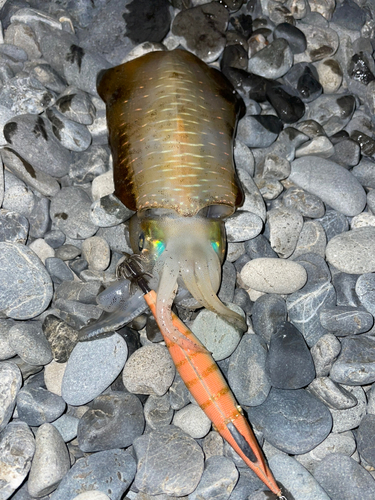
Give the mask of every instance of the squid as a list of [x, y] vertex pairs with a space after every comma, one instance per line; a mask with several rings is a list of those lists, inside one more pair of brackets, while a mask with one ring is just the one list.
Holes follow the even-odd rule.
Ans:
[[[271, 490], [280, 498], [284, 498], [265, 461], [251, 429], [235, 399], [209, 352], [171, 310], [178, 289], [187, 289], [198, 305], [213, 311], [243, 333], [248, 328], [243, 317], [230, 309], [220, 301], [217, 295], [221, 280], [221, 269], [226, 249], [224, 221], [242, 204], [243, 196], [233, 164], [233, 139], [238, 119], [244, 112], [244, 103], [221, 71], [210, 67], [188, 51], [178, 49], [171, 51], [155, 51], [105, 71], [98, 77], [98, 94], [105, 101], [110, 144], [113, 160], [115, 195], [128, 208], [136, 213], [129, 222], [130, 241], [133, 252], [141, 255], [142, 267], [125, 261], [125, 267], [138, 284], [142, 283], [145, 302], [128, 294], [125, 283], [108, 288], [101, 301], [107, 305], [106, 314], [98, 324], [81, 329], [80, 340], [86, 340], [117, 326], [147, 304], [154, 315], [170, 353], [185, 383], [216, 428]], [[152, 270], [152, 275], [158, 277], [157, 294], [147, 283], [141, 270], [144, 266]]]

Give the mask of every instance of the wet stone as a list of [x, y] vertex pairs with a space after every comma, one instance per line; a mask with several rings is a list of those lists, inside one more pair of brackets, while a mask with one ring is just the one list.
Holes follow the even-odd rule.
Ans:
[[307, 42], [307, 48], [304, 53], [296, 55], [294, 59], [296, 63], [302, 61], [315, 62], [331, 56], [336, 53], [339, 45], [339, 38], [337, 34], [334, 30], [327, 27], [322, 27], [315, 24], [310, 24], [300, 23], [299, 28], [305, 35]]
[[266, 362], [266, 370], [270, 379], [272, 386], [281, 389], [299, 389], [306, 386], [312, 382], [315, 376], [315, 370], [312, 357], [301, 333], [290, 323], [284, 322], [278, 328], [271, 338], [269, 348], [268, 356]]
[[[289, 454], [299, 454], [306, 453], [314, 448], [328, 436], [332, 426], [332, 418], [327, 407], [303, 389], [291, 390], [284, 390], [272, 388], [268, 397], [262, 405], [246, 409], [249, 419], [256, 428], [261, 428], [265, 439], [276, 448]], [[281, 407], [283, 411], [279, 412]]]
[[267, 352], [266, 347], [263, 340], [256, 335], [249, 334], [245, 334], [242, 338], [240, 343], [230, 358], [227, 378], [230, 386], [240, 405], [252, 406], [261, 404], [267, 397], [271, 387], [270, 381], [265, 368]]
[[268, 84], [266, 94], [268, 100], [275, 110], [278, 116], [283, 123], [290, 124], [297, 122], [305, 114], [305, 106], [299, 97], [291, 93], [291, 89], [281, 85], [273, 84]]
[[333, 237], [346, 231], [349, 229], [349, 224], [348, 220], [344, 214], [340, 213], [335, 210], [327, 210], [325, 215], [317, 220], [322, 224], [322, 225], [326, 234], [327, 241], [330, 241]]
[[22, 375], [17, 365], [11, 362], [0, 362], [0, 433], [5, 428], [12, 416], [16, 401], [17, 394], [22, 385]]
[[195, 491], [189, 495], [189, 500], [211, 500], [213, 497], [216, 500], [227, 500], [229, 497], [238, 479], [239, 475], [238, 471], [232, 461], [225, 457], [219, 456], [215, 456], [206, 460], [204, 472], [198, 485]]
[[319, 316], [320, 322], [324, 328], [338, 336], [342, 336], [353, 335], [369, 331], [373, 325], [374, 321], [372, 314], [354, 307], [348, 306], [343, 306], [339, 307], [321, 309]]
[[175, 426], [169, 426], [164, 429], [151, 432], [136, 439], [133, 445], [138, 463], [137, 475], [134, 483], [137, 488], [146, 493], [159, 495], [163, 494], [183, 496], [193, 492], [201, 479], [204, 467], [204, 461], [203, 452], [194, 439]]
[[70, 459], [68, 450], [58, 430], [51, 424], [45, 423], [36, 431], [35, 442], [36, 448], [28, 480], [28, 491], [31, 496], [36, 497], [44, 496], [54, 491], [61, 480], [70, 469]]
[[45, 336], [50, 344], [54, 360], [60, 363], [63, 363], [67, 361], [78, 339], [78, 332], [59, 318], [53, 315], [48, 315], [44, 321], [43, 326], [43, 331]]
[[207, 63], [215, 61], [222, 52], [226, 44], [225, 33], [229, 16], [228, 12], [223, 5], [212, 2], [178, 12], [173, 21], [171, 30], [173, 34], [179, 37], [184, 48], [192, 52], [205, 62]]
[[254, 331], [263, 338], [265, 342], [269, 343], [272, 337], [276, 332], [279, 326], [279, 324], [286, 321], [287, 313], [285, 300], [281, 297], [275, 294], [264, 294], [254, 302], [252, 310], [252, 320]]
[[248, 72], [264, 77], [264, 78], [275, 79], [279, 78], [285, 74], [291, 67], [293, 63], [293, 53], [287, 41], [283, 37], [275, 40], [263, 49], [259, 51], [250, 58], [248, 65]]
[[324, 403], [331, 409], [342, 410], [354, 407], [358, 404], [356, 397], [344, 388], [327, 377], [318, 377], [309, 385], [307, 389], [309, 393], [313, 395]]
[[282, 484], [289, 494], [296, 498], [302, 495], [311, 500], [331, 500], [315, 478], [294, 458], [284, 454], [279, 454], [272, 457], [269, 461], [269, 465], [272, 472], [277, 479], [278, 482]]
[[350, 500], [354, 498], [359, 498], [362, 500], [372, 500], [375, 494], [375, 479], [363, 467], [350, 457], [336, 453], [327, 456], [319, 463], [314, 472], [315, 478], [328, 494], [331, 499], [336, 500]]
[[127, 355], [127, 347], [125, 342], [119, 334], [114, 334], [112, 336], [87, 342], [81, 342], [74, 349], [69, 358], [66, 370], [64, 375], [62, 389], [62, 396], [67, 403], [73, 405], [83, 405], [95, 398], [115, 380], [124, 366]]
[[326, 251], [326, 257], [327, 261], [340, 271], [351, 274], [355, 274], [370, 273], [375, 271], [375, 256], [373, 251], [375, 240], [375, 227], [362, 227], [354, 229], [336, 236], [328, 243]]
[[365, 334], [357, 337], [349, 337], [341, 339], [342, 348], [341, 352], [337, 360], [331, 368], [330, 377], [336, 382], [349, 385], [364, 385], [369, 384], [375, 381], [375, 339], [371, 336]]
[[2, 472], [1, 498], [5, 500], [10, 497], [15, 490], [21, 485], [30, 470], [32, 458], [35, 451], [35, 443], [33, 434], [26, 423], [18, 421], [9, 423], [5, 430], [0, 434], [0, 469]]
[[13, 149], [27, 162], [36, 170], [37, 169], [54, 177], [61, 177], [67, 174], [71, 158], [70, 152], [60, 144], [58, 140], [54, 138], [46, 120], [40, 116], [30, 115], [21, 115], [15, 117], [4, 126], [4, 136]]
[[139, 394], [145, 394], [163, 396], [171, 385], [173, 381], [175, 373], [175, 368], [166, 347], [159, 345], [148, 345], [139, 349], [132, 354], [127, 361], [123, 373], [123, 382], [127, 390], [132, 393]]
[[134, 459], [127, 450], [118, 449], [102, 451], [79, 459], [64, 477], [56, 490], [51, 497], [51, 500], [72, 500], [79, 494], [93, 490], [102, 492], [109, 496], [113, 500], [120, 500], [129, 487], [133, 480], [136, 473], [136, 464]]
[[4, 209], [0, 209], [0, 242], [14, 243], [18, 243], [24, 245], [27, 239], [29, 227], [29, 223], [26, 217], [16, 212]]
[[51, 200], [50, 215], [55, 227], [54, 228], [60, 229], [67, 236], [74, 239], [84, 239], [94, 235], [98, 228], [91, 222], [90, 215], [90, 211], [91, 201], [88, 195], [81, 188], [75, 187], [65, 187]]
[[0, 310], [9, 317], [22, 320], [32, 318], [43, 312], [49, 304], [52, 297], [52, 285], [50, 277], [39, 259], [32, 250], [18, 243], [0, 243], [0, 282], [7, 283], [7, 287], [0, 290]]
[[52, 359], [52, 354], [50, 346], [42, 330], [42, 324], [38, 320], [33, 322], [18, 322], [9, 330], [9, 342], [11, 346], [20, 357], [27, 363], [34, 365], [47, 365]]
[[86, 93], [74, 88], [67, 88], [59, 97], [54, 104], [54, 106], [64, 117], [77, 123], [85, 125], [91, 125], [95, 117], [96, 110], [89, 95]]
[[155, 430], [159, 429], [168, 425], [171, 423], [173, 417], [174, 411], [171, 406], [170, 401], [170, 392], [162, 396], [150, 395], [147, 400], [144, 406], [144, 413], [147, 425], [152, 429]]
[[[345, 215], [352, 216], [356, 215], [364, 209], [366, 202], [366, 195], [362, 187], [352, 174], [342, 167], [328, 160], [314, 156], [305, 156], [292, 162], [291, 166], [292, 168], [289, 180], [316, 196], [331, 207]], [[340, 178], [340, 184], [336, 183], [338, 178]]]
[[269, 211], [267, 215], [267, 223], [269, 227], [270, 241], [271, 246], [273, 249], [281, 258], [286, 259], [291, 256], [295, 249], [297, 244], [298, 238], [303, 226], [303, 216], [296, 210], [285, 207], [280, 207]]
[[73, 281], [74, 277], [73, 273], [68, 267], [63, 260], [55, 257], [48, 257], [45, 261], [45, 266], [51, 277], [52, 281], [56, 284], [60, 284], [65, 281]]
[[53, 133], [58, 141], [66, 148], [71, 151], [78, 152], [85, 151], [91, 143], [91, 135], [86, 126], [69, 119], [53, 107], [47, 109], [46, 115], [49, 120], [50, 121]]
[[[241, 338], [242, 332], [213, 312], [205, 309], [200, 311], [191, 328], [192, 331], [195, 335], [210, 352], [215, 360], [219, 360], [224, 359], [231, 355], [236, 348]], [[228, 304], [229, 308], [242, 316], [244, 315], [241, 309], [233, 304]]]
[[280, 24], [275, 27], [273, 34], [274, 38], [282, 38], [286, 39], [293, 53], [294, 54], [303, 53], [306, 49], [307, 44], [305, 36], [301, 30], [289, 23], [285, 22]]
[[101, 395], [95, 398], [91, 404], [89, 410], [80, 418], [77, 433], [78, 444], [80, 449], [85, 452], [91, 452], [100, 451], [117, 448], [126, 448], [131, 445], [136, 437], [142, 435], [144, 428], [144, 420], [142, 404], [139, 399], [135, 395], [123, 392], [112, 392], [110, 393]]
[[17, 408], [19, 419], [31, 426], [39, 426], [47, 422], [52, 422], [62, 415], [65, 410], [66, 405], [61, 397], [41, 387], [34, 387], [24, 386], [19, 392], [17, 396]]
[[352, 117], [356, 106], [354, 96], [350, 95], [333, 94], [329, 95], [322, 95], [308, 105], [304, 119], [313, 119], [322, 125], [325, 131], [328, 136], [332, 135], [338, 132], [346, 126]]

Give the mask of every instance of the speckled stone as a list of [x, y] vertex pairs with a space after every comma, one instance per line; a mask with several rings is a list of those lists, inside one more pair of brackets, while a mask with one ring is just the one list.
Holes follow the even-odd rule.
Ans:
[[109, 245], [105, 239], [97, 236], [95, 236], [84, 240], [82, 247], [82, 255], [88, 263], [90, 269], [97, 271], [101, 271], [105, 270], [109, 266], [111, 253]]
[[264, 294], [255, 301], [252, 310], [252, 320], [254, 331], [264, 339], [268, 343], [277, 330], [280, 324], [286, 321], [287, 317], [287, 310], [285, 300], [280, 296], [272, 294]]
[[282, 206], [283, 207], [272, 209], [267, 213], [267, 222], [269, 229], [269, 238], [271, 246], [273, 249], [280, 257], [285, 259], [291, 256], [296, 247], [299, 236], [303, 226], [303, 217], [299, 211]]
[[42, 387], [26, 385], [19, 392], [17, 396], [17, 408], [19, 419], [31, 426], [39, 426], [47, 422], [52, 422], [62, 415], [66, 407], [65, 403], [61, 397], [48, 391]]
[[311, 354], [313, 358], [317, 377], [323, 377], [328, 375], [333, 364], [337, 358], [341, 350], [341, 344], [337, 337], [329, 332], [321, 337], [311, 349]]
[[50, 346], [42, 330], [42, 325], [40, 321], [36, 321], [32, 322], [19, 322], [10, 329], [9, 334], [9, 341], [11, 346], [21, 358], [27, 363], [34, 365], [47, 365], [52, 359], [52, 354]]
[[330, 408], [329, 410], [332, 416], [333, 422], [332, 433], [339, 433], [355, 429], [358, 427], [366, 412], [367, 401], [366, 394], [361, 386], [354, 386], [344, 385], [343, 388], [353, 395], [352, 396], [356, 398], [358, 404], [346, 409], [338, 409]]
[[222, 456], [215, 456], [205, 460], [205, 468], [200, 481], [195, 491], [189, 495], [189, 500], [210, 500], [214, 498], [217, 500], [228, 500], [233, 489], [239, 477], [239, 473], [233, 462], [227, 458]]
[[5, 428], [12, 416], [16, 401], [17, 394], [22, 385], [22, 376], [18, 366], [14, 363], [5, 361], [0, 363], [0, 432]]
[[170, 424], [174, 415], [174, 411], [171, 406], [170, 396], [170, 392], [167, 392], [165, 395], [161, 396], [150, 395], [144, 405], [144, 413], [147, 425], [152, 429], [156, 430], [166, 426]]
[[328, 262], [341, 271], [350, 274], [357, 274], [370, 273], [375, 271], [375, 255], [373, 251], [375, 243], [375, 227], [368, 226], [354, 229], [336, 236], [327, 244], [326, 255]]
[[332, 367], [330, 376], [335, 382], [351, 385], [362, 385], [369, 384], [375, 381], [375, 338], [369, 335], [364, 334], [356, 337], [345, 337], [341, 339], [342, 349], [340, 355]]
[[200, 407], [194, 404], [191, 404], [186, 406], [180, 410], [176, 412], [173, 418], [173, 424], [195, 439], [203, 438], [209, 431], [211, 427], [211, 422]]
[[307, 389], [309, 392], [324, 403], [331, 409], [342, 410], [354, 407], [358, 404], [356, 397], [344, 388], [327, 377], [318, 377], [311, 382]]
[[53, 315], [47, 315], [43, 324], [43, 331], [51, 347], [54, 360], [60, 363], [66, 362], [78, 340], [78, 332], [64, 321]]

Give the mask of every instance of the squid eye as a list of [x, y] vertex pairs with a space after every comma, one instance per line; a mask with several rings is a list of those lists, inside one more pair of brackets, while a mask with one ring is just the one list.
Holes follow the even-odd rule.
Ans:
[[139, 251], [142, 251], [143, 249], [145, 240], [144, 233], [140, 233], [138, 241], [138, 247]]

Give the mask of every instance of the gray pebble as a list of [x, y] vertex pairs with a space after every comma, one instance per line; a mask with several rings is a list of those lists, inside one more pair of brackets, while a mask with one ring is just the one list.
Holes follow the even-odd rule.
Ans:
[[288, 179], [307, 191], [317, 196], [331, 207], [345, 215], [352, 216], [359, 214], [364, 209], [366, 202], [366, 194], [363, 188], [354, 176], [347, 170], [334, 162], [314, 156], [307, 156], [294, 160], [291, 165], [291, 173]]
[[324, 458], [316, 468], [314, 472], [315, 478], [328, 494], [331, 500], [352, 500], [356, 498], [363, 500], [372, 500], [375, 495], [375, 481], [369, 472], [367, 472], [364, 468], [351, 458], [337, 453], [333, 453]]
[[93, 145], [85, 151], [78, 154], [74, 155], [74, 161], [71, 163], [69, 171], [69, 177], [73, 180], [75, 184], [84, 184], [92, 181], [99, 176], [107, 171], [109, 167], [109, 152], [107, 148], [97, 145]]
[[307, 389], [310, 393], [319, 399], [332, 409], [342, 410], [354, 407], [358, 402], [356, 398], [348, 391], [344, 389], [344, 388], [327, 377], [319, 377], [311, 382]]
[[321, 337], [311, 349], [311, 353], [313, 358], [314, 363], [317, 377], [324, 377], [328, 375], [333, 364], [337, 358], [341, 350], [341, 344], [337, 337], [329, 332]]
[[43, 325], [43, 332], [50, 345], [54, 360], [60, 363], [64, 363], [68, 360], [70, 355], [78, 340], [78, 332], [62, 320], [51, 314], [45, 318]]
[[238, 471], [232, 461], [225, 457], [221, 456], [214, 456], [206, 460], [204, 472], [198, 485], [194, 492], [189, 495], [189, 500], [211, 500], [215, 497], [215, 500], [228, 500], [234, 487], [237, 482], [239, 475]]
[[8, 316], [20, 320], [32, 318], [43, 312], [49, 304], [53, 294], [51, 279], [40, 260], [33, 251], [18, 243], [0, 243], [0, 282], [9, 284], [0, 293], [0, 310]]
[[11, 362], [1, 362], [0, 365], [0, 432], [5, 428], [12, 416], [16, 401], [17, 394], [22, 385], [22, 375], [17, 365]]
[[264, 201], [254, 181], [248, 172], [242, 169], [238, 169], [237, 174], [241, 183], [243, 191], [244, 197], [244, 201], [242, 206], [242, 210], [247, 211], [253, 213], [257, 215], [264, 221], [266, 220], [266, 209]]
[[284, 38], [279, 38], [274, 41], [251, 57], [248, 64], [248, 72], [262, 76], [266, 78], [275, 79], [282, 77], [291, 67], [293, 63], [293, 55], [289, 45]]
[[360, 305], [360, 301], [355, 289], [358, 278], [358, 275], [355, 275], [343, 273], [335, 273], [332, 278], [332, 281], [336, 291], [337, 295], [337, 306], [346, 306], [357, 307]]
[[225, 225], [228, 242], [241, 242], [246, 241], [255, 237], [262, 231], [263, 223], [259, 216], [251, 213], [239, 210], [228, 219]]
[[272, 457], [269, 461], [269, 465], [273, 474], [283, 486], [295, 499], [302, 498], [305, 500], [330, 500], [330, 498], [312, 475], [293, 457], [283, 454], [279, 454]]
[[375, 227], [370, 226], [353, 229], [345, 233], [336, 236], [328, 243], [326, 251], [326, 257], [329, 263], [341, 271], [351, 274], [355, 274], [370, 273], [375, 271], [375, 255], [373, 251], [375, 240]]
[[211, 427], [211, 422], [200, 407], [194, 404], [190, 404], [179, 410], [175, 414], [173, 418], [173, 425], [180, 428], [182, 430], [187, 434], [196, 439], [206, 436], [209, 431]]
[[33, 434], [26, 423], [18, 421], [9, 423], [5, 430], [0, 434], [0, 469], [2, 472], [2, 480], [0, 498], [4, 500], [8, 499], [17, 488], [22, 484], [30, 469], [31, 465], [31, 461], [35, 451], [35, 443]]
[[[205, 310], [200, 311], [193, 324], [191, 330], [207, 349], [211, 352], [214, 359], [219, 360], [224, 359], [231, 355], [236, 348], [241, 338], [241, 334], [242, 332], [212, 311], [204, 309]], [[244, 316], [243, 311], [237, 306], [233, 304], [228, 304], [228, 307], [242, 316]]]
[[10, 329], [9, 334], [9, 341], [11, 346], [21, 358], [27, 363], [34, 365], [47, 365], [52, 359], [52, 354], [50, 346], [42, 330], [42, 325], [40, 321], [36, 321], [32, 322], [19, 322]]
[[110, 227], [115, 226], [129, 219], [134, 213], [122, 204], [118, 198], [113, 194], [109, 194], [97, 200], [95, 200], [91, 206], [91, 211], [90, 216], [94, 224], [100, 227]]
[[11, 328], [15, 323], [13, 320], [4, 319], [0, 319], [0, 361], [9, 359], [16, 355], [16, 353], [9, 343], [9, 332]]
[[321, 310], [319, 316], [320, 322], [324, 328], [338, 336], [342, 336], [353, 335], [369, 331], [373, 325], [374, 321], [372, 314], [354, 307], [348, 306], [340, 306], [333, 308], [326, 308]]
[[36, 199], [31, 189], [27, 187], [24, 183], [8, 171], [5, 171], [5, 189], [3, 203], [3, 208], [20, 214], [28, 218], [30, 217], [35, 204]]
[[65, 443], [73, 440], [77, 435], [77, 431], [79, 419], [71, 415], [63, 414], [59, 418], [52, 422], [52, 424], [59, 432]]
[[145, 403], [144, 408], [144, 413], [147, 425], [152, 429], [156, 430], [166, 426], [170, 424], [172, 420], [174, 412], [171, 406], [170, 399], [171, 390], [173, 386], [173, 383], [169, 392], [162, 396], [150, 395]]
[[340, 355], [332, 367], [330, 374], [331, 378], [336, 382], [351, 385], [363, 385], [371, 383], [375, 381], [375, 340], [371, 335], [364, 335], [354, 337], [345, 337], [341, 340], [342, 348]]
[[291, 256], [296, 247], [299, 236], [303, 226], [303, 217], [297, 210], [281, 207], [282, 208], [270, 210], [267, 215], [267, 223], [269, 227], [270, 241], [271, 246], [273, 249], [280, 257], [285, 259]]
[[305, 217], [314, 218], [318, 218], [323, 216], [325, 212], [325, 208], [323, 203], [320, 198], [300, 188], [296, 187], [293, 187], [286, 190], [283, 194], [283, 204], [288, 208], [296, 209]]
[[138, 467], [135, 486], [142, 491], [154, 495], [164, 494], [182, 496], [192, 493], [198, 484], [203, 472], [203, 452], [194, 439], [175, 426], [169, 426], [161, 430], [151, 432], [137, 438], [133, 444], [138, 463]]
[[166, 347], [159, 345], [146, 345], [134, 352], [127, 361], [123, 373], [123, 382], [128, 391], [137, 394], [145, 394], [162, 396], [172, 384], [175, 373], [175, 368], [171, 358]]
[[363, 388], [358, 386], [354, 387], [348, 385], [343, 387], [356, 398], [358, 403], [354, 406], [350, 408], [338, 410], [339, 409], [329, 409], [332, 416], [333, 422], [332, 433], [340, 433], [357, 428], [366, 413], [367, 398]]
[[81, 342], [76, 346], [70, 356], [64, 376], [62, 387], [62, 397], [68, 404], [75, 405], [82, 405], [90, 401], [96, 397], [114, 381], [124, 366], [127, 355], [127, 347], [125, 342], [119, 334], [115, 334], [109, 337], [95, 340], [88, 342]]
[[91, 201], [88, 195], [81, 188], [75, 187], [65, 187], [51, 200], [50, 214], [51, 218], [54, 223], [55, 227], [61, 230], [68, 236], [75, 239], [84, 239], [94, 235], [98, 228], [91, 222], [90, 215], [90, 211]]
[[38, 428], [35, 438], [35, 442], [36, 448], [28, 480], [28, 490], [31, 496], [36, 497], [41, 497], [50, 493], [56, 489], [61, 480], [70, 469], [70, 459], [68, 450], [58, 430], [52, 424], [46, 423]]
[[82, 255], [88, 263], [90, 269], [97, 271], [101, 271], [105, 270], [109, 266], [110, 260], [110, 247], [105, 239], [97, 236], [93, 236], [95, 237], [88, 238], [83, 242], [82, 249]]
[[375, 312], [375, 306], [374, 302], [375, 294], [375, 273], [365, 273], [358, 277], [355, 286], [355, 292], [361, 304], [374, 316]]
[[333, 237], [342, 233], [349, 230], [349, 223], [347, 217], [343, 214], [340, 213], [335, 210], [327, 210], [325, 215], [321, 218], [316, 220], [322, 225], [327, 237], [327, 241], [330, 241]]
[[10, 243], [19, 243], [23, 245], [25, 244], [27, 239], [29, 227], [29, 223], [27, 218], [17, 212], [13, 212], [5, 209], [0, 209], [0, 241]]
[[65, 281], [73, 281], [74, 277], [73, 273], [65, 263], [63, 260], [55, 257], [48, 257], [45, 261], [45, 265], [47, 270], [51, 276], [52, 281], [56, 284], [60, 284]]
[[360, 455], [370, 466], [374, 467], [375, 461], [375, 444], [374, 440], [375, 434], [374, 430], [375, 422], [375, 415], [365, 415], [361, 421], [359, 426], [357, 435], [358, 451]]
[[312, 220], [304, 222], [304, 223], [298, 239], [296, 247], [293, 253], [290, 257], [292, 259], [296, 259], [300, 256], [307, 253], [316, 253], [324, 259], [327, 242], [326, 234], [320, 222], [316, 220]]
[[272, 294], [265, 294], [261, 296], [254, 302], [252, 310], [252, 320], [254, 331], [263, 338], [265, 342], [269, 343], [272, 337], [276, 332], [280, 324], [286, 321], [287, 315], [287, 310], [285, 300], [280, 296]]
[[262, 405], [247, 408], [249, 419], [256, 428], [262, 429], [264, 437], [269, 443], [288, 454], [301, 454], [310, 451], [326, 438], [331, 430], [332, 424], [332, 417], [327, 407], [303, 389], [291, 390], [284, 390], [272, 388], [268, 397]]
[[69, 119], [52, 106], [46, 110], [46, 115], [49, 120], [50, 121], [53, 133], [62, 146], [71, 151], [80, 152], [87, 150], [91, 143], [92, 138], [90, 133], [86, 126]]
[[65, 117], [77, 123], [87, 125], [92, 124], [95, 117], [96, 110], [88, 94], [73, 87], [63, 88], [63, 92], [59, 96], [54, 105]]
[[182, 408], [188, 404], [190, 399], [189, 398], [189, 392], [185, 384], [182, 380], [178, 372], [176, 370], [175, 378], [173, 383], [169, 389], [168, 393], [170, 402], [170, 405], [173, 410], [178, 410]]
[[340, 94], [332, 95], [323, 94], [309, 104], [306, 110], [305, 119], [312, 119], [316, 121], [324, 127], [325, 133], [329, 136], [333, 135], [343, 129], [348, 123], [352, 117], [356, 106], [356, 104], [354, 96], [349, 94], [343, 95]]
[[39, 426], [47, 422], [52, 422], [62, 415], [65, 410], [66, 405], [61, 397], [41, 387], [34, 387], [27, 385], [20, 390], [17, 396], [17, 408], [19, 419], [31, 426]]
[[129, 452], [122, 449], [116, 449], [95, 453], [79, 459], [64, 477], [60, 483], [57, 489], [52, 495], [50, 500], [72, 500], [79, 494], [88, 491], [96, 490], [104, 493], [109, 496], [113, 500], [120, 500], [131, 484], [134, 478], [136, 471], [136, 464], [134, 459]]
[[216, 431], [210, 431], [207, 435], [203, 440], [203, 446], [202, 446], [206, 460], [214, 456], [223, 456], [224, 448], [224, 441], [220, 434]]
[[65, 261], [74, 259], [80, 255], [81, 255], [81, 249], [76, 246], [69, 244], [63, 244], [63, 245], [56, 249], [55, 256], [56, 257], [61, 259]]
[[265, 148], [274, 143], [280, 131], [279, 120], [278, 118], [272, 115], [247, 115], [241, 119], [238, 124], [237, 135], [238, 139], [250, 148]]
[[230, 358], [228, 372], [228, 379], [229, 385], [241, 405], [250, 406], [258, 405], [264, 402], [267, 397], [271, 387], [270, 381], [265, 368], [267, 350], [262, 340], [257, 335], [249, 334], [245, 334], [242, 338], [237, 348]]
[[44, 239], [48, 245], [54, 249], [57, 249], [65, 243], [66, 238], [63, 232], [59, 230], [51, 230], [44, 234]]
[[242, 269], [240, 275], [242, 280], [245, 285], [251, 288], [262, 292], [276, 294], [290, 294], [300, 289], [305, 285], [307, 278], [307, 274], [304, 268], [299, 264], [290, 260], [267, 258], [259, 258], [249, 261]]

